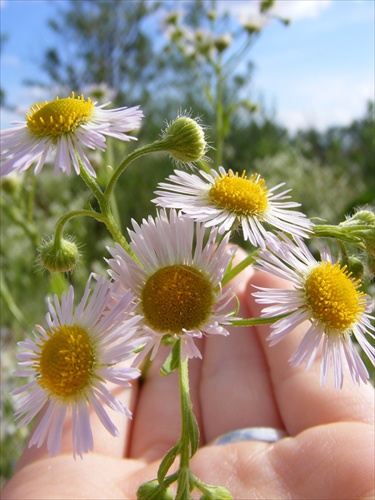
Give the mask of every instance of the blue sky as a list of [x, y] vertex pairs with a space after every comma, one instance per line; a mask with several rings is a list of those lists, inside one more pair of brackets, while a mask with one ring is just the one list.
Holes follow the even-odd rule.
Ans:
[[[274, 21], [267, 25], [261, 37], [257, 42], [250, 55], [255, 64], [252, 97], [261, 99], [268, 109], [274, 109], [278, 121], [292, 130], [312, 126], [322, 129], [332, 125], [345, 125], [362, 116], [366, 107], [366, 101], [374, 98], [374, 45], [375, 0], [278, 0], [276, 9], [279, 14], [290, 18], [293, 23], [287, 28]], [[56, 3], [64, 3], [64, 0], [0, 0], [1, 30], [8, 37], [1, 54], [1, 86], [5, 89], [8, 102], [17, 106], [17, 112], [1, 111], [1, 129], [10, 126], [10, 120], [23, 119], [23, 113], [35, 102], [45, 98], [39, 88], [30, 88], [23, 85], [23, 80], [35, 77], [44, 51], [53, 41], [51, 31], [47, 26], [47, 19], [54, 17]], [[231, 1], [221, 0], [218, 4], [220, 9], [230, 10], [242, 21], [251, 17], [255, 10], [257, 0]], [[180, 1], [181, 8], [184, 2]]]

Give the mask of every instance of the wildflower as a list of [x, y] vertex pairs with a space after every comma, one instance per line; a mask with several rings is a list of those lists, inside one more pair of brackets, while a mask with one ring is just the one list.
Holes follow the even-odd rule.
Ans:
[[278, 229], [296, 236], [305, 237], [311, 230], [312, 223], [302, 213], [288, 210], [300, 205], [298, 203], [281, 201], [289, 197], [284, 195], [290, 191], [275, 193], [282, 184], [268, 190], [263, 179], [257, 174], [253, 174], [247, 177], [245, 172], [240, 176], [230, 171], [226, 172], [224, 168], [220, 166], [219, 173], [212, 169], [210, 174], [200, 171], [201, 177], [181, 171], [177, 171], [167, 179], [171, 183], [159, 183], [159, 190], [154, 193], [159, 196], [152, 201], [163, 207], [179, 209], [199, 222], [204, 222], [206, 227], [218, 225], [220, 234], [230, 230], [238, 224], [242, 225], [244, 239], [249, 240], [255, 246], [264, 246], [264, 241], [268, 233], [264, 226], [264, 222]]
[[83, 150], [82, 146], [103, 151], [106, 149], [106, 136], [111, 136], [124, 141], [136, 138], [124, 134], [139, 126], [143, 115], [138, 106], [130, 108], [125, 107], [108, 110], [103, 109], [108, 103], [97, 106], [89, 97], [86, 101], [83, 95], [76, 97], [73, 92], [71, 97], [59, 99], [41, 104], [35, 104], [26, 116], [26, 122], [15, 122], [19, 126], [1, 131], [1, 177], [15, 171], [22, 172], [28, 169], [36, 162], [34, 171], [37, 175], [43, 167], [51, 150], [56, 148], [56, 153], [54, 169], [55, 175], [61, 170], [69, 176], [72, 162], [77, 175], [81, 172], [77, 154], [91, 175], [95, 177], [95, 172]]
[[361, 286], [360, 280], [355, 280], [345, 266], [341, 266], [339, 262], [334, 262], [328, 251], [321, 251], [321, 261], [316, 260], [302, 241], [297, 239], [297, 245], [282, 235], [277, 252], [266, 250], [260, 251], [258, 261], [255, 267], [293, 282], [294, 290], [286, 290], [262, 288], [254, 294], [260, 304], [273, 304], [262, 310], [263, 317], [272, 317], [278, 315], [287, 315], [272, 325], [273, 331], [268, 338], [270, 345], [274, 345], [284, 338], [298, 325], [307, 320], [311, 323], [298, 348], [289, 361], [295, 367], [306, 361], [306, 369], [310, 368], [316, 356], [320, 344], [322, 343], [321, 386], [325, 384], [330, 364], [333, 363], [334, 384], [335, 388], [341, 388], [343, 383], [342, 357], [346, 359], [353, 380], [359, 384], [361, 380], [366, 383], [368, 372], [352, 341], [353, 336], [374, 365], [374, 349], [365, 335], [373, 336], [374, 327], [370, 321], [373, 317], [369, 315], [370, 298], [360, 290]]
[[136, 340], [134, 336], [139, 317], [134, 314], [134, 295], [130, 292], [125, 292], [118, 297], [114, 296], [118, 287], [100, 277], [92, 290], [90, 277], [81, 302], [73, 313], [74, 287], [69, 288], [68, 294], [63, 293], [60, 304], [56, 295], [53, 303], [49, 301], [48, 306], [49, 312], [46, 317], [47, 329], [37, 324], [33, 339], [18, 343], [24, 351], [18, 355], [19, 365], [23, 368], [15, 374], [21, 377], [33, 376], [32, 381], [15, 390], [13, 394], [25, 393], [20, 399], [20, 405], [15, 415], [21, 426], [29, 423], [41, 410], [45, 411], [32, 436], [28, 446], [36, 445], [40, 447], [45, 440], [50, 454], [55, 455], [60, 451], [63, 423], [68, 410], [72, 415], [72, 444], [74, 457], [93, 449], [93, 438], [90, 425], [89, 407], [93, 408], [105, 428], [115, 437], [119, 432], [104, 409], [104, 404], [113, 409], [125, 414], [130, 418], [132, 414], [120, 401], [111, 394], [105, 384], [106, 380], [130, 388], [130, 380], [137, 378], [140, 373], [138, 369], [122, 366], [116, 368], [116, 364], [129, 358], [142, 341]]
[[163, 336], [182, 340], [182, 358], [202, 357], [194, 342], [194, 338], [201, 338], [203, 334], [214, 334], [229, 335], [224, 326], [229, 324], [230, 313], [224, 312], [224, 308], [231, 299], [231, 291], [223, 292], [220, 283], [232, 259], [235, 248], [227, 248], [229, 234], [220, 243], [216, 243], [217, 229], [211, 229], [206, 242], [204, 238], [207, 230], [202, 225], [183, 217], [172, 209], [169, 216], [163, 209], [154, 220], [151, 216], [140, 225], [133, 221], [134, 231], [128, 230], [131, 239], [130, 246], [135, 255], [137, 262], [130, 257], [119, 245], [108, 249], [113, 258], [108, 260], [110, 267], [109, 273], [113, 279], [134, 292], [139, 299], [138, 311], [143, 317], [141, 325], [144, 334], [150, 337], [141, 355], [140, 360], [152, 349], [151, 358], [155, 356]]

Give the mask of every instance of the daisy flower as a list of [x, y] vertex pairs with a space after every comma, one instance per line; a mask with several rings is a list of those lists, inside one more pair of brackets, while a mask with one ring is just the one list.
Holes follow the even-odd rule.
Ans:
[[29, 446], [35, 445], [39, 448], [45, 440], [51, 456], [60, 453], [63, 425], [68, 410], [72, 416], [72, 444], [74, 457], [93, 449], [93, 438], [90, 424], [89, 407], [93, 408], [105, 428], [115, 437], [119, 432], [103, 407], [105, 405], [130, 417], [131, 413], [121, 402], [110, 393], [105, 383], [111, 382], [130, 388], [130, 381], [141, 375], [138, 369], [116, 365], [134, 355], [132, 351], [145, 341], [135, 340], [136, 326], [140, 318], [134, 314], [134, 295], [128, 291], [116, 297], [115, 292], [119, 287], [100, 277], [92, 289], [90, 276], [83, 297], [77, 308], [73, 311], [74, 292], [73, 287], [69, 288], [68, 294], [63, 294], [60, 303], [56, 295], [53, 302], [48, 301], [47, 328], [37, 325], [34, 338], [18, 343], [23, 351], [18, 355], [20, 370], [15, 374], [21, 377], [33, 377], [32, 381], [13, 391], [14, 396], [22, 393], [15, 416], [21, 426], [27, 424], [43, 409], [43, 415], [32, 435]]
[[268, 189], [264, 180], [257, 174], [253, 174], [247, 177], [245, 170], [242, 175], [234, 174], [230, 169], [227, 173], [223, 167], [219, 167], [219, 172], [212, 169], [210, 174], [200, 170], [201, 177], [181, 171], [175, 170], [175, 174], [168, 177], [169, 183], [159, 183], [159, 190], [154, 193], [159, 196], [152, 201], [162, 207], [179, 209], [183, 212], [197, 221], [204, 222], [206, 227], [218, 226], [220, 235], [238, 225], [242, 225], [244, 239], [249, 241], [255, 246], [264, 247], [264, 241], [268, 233], [264, 226], [265, 223], [278, 229], [296, 236], [305, 237], [311, 230], [312, 224], [303, 213], [289, 210], [300, 205], [298, 203], [282, 201], [290, 197], [285, 195], [290, 191], [276, 192], [284, 183]]
[[59, 99], [34, 105], [26, 116], [26, 122], [13, 122], [19, 126], [1, 131], [1, 177], [14, 171], [23, 172], [36, 163], [34, 171], [35, 175], [39, 173], [47, 160], [47, 156], [52, 149], [56, 150], [54, 170], [56, 175], [60, 170], [69, 175], [71, 171], [71, 163], [78, 175], [80, 171], [80, 167], [77, 157], [77, 153], [85, 166], [92, 176], [96, 175], [94, 170], [82, 147], [85, 146], [93, 150], [98, 149], [102, 151], [106, 149], [106, 135], [125, 141], [136, 138], [124, 134], [139, 127], [141, 119], [143, 115], [138, 106], [130, 108], [125, 107], [107, 110], [103, 109], [108, 103], [97, 106], [90, 98], [86, 99], [81, 95], [76, 98], [73, 92], [71, 97]]
[[285, 236], [279, 235], [282, 239], [274, 252], [267, 250], [260, 251], [257, 263], [254, 267], [288, 280], [293, 284], [293, 289], [276, 289], [260, 288], [261, 291], [254, 293], [257, 302], [261, 304], [273, 304], [263, 309], [262, 316], [269, 317], [287, 315], [270, 326], [274, 329], [268, 338], [271, 346], [283, 339], [298, 325], [307, 320], [311, 323], [297, 350], [290, 359], [291, 365], [298, 366], [302, 363], [306, 362], [306, 369], [310, 368], [317, 355], [319, 347], [322, 343], [321, 385], [325, 384], [330, 365], [333, 364], [334, 388], [341, 388], [343, 383], [343, 359], [346, 360], [353, 380], [359, 384], [361, 380], [366, 383], [369, 376], [366, 368], [352, 341], [353, 336], [374, 365], [374, 348], [366, 336], [374, 337], [374, 327], [370, 321], [374, 318], [369, 315], [370, 298], [360, 290], [361, 286], [360, 280], [355, 280], [347, 270], [346, 266], [341, 266], [339, 262], [334, 262], [329, 251], [321, 251], [321, 261], [316, 260], [302, 241], [297, 239], [295, 244]]
[[168, 335], [182, 341], [182, 357], [202, 357], [194, 342], [194, 338], [201, 338], [203, 334], [215, 334], [228, 335], [225, 325], [230, 324], [231, 313], [223, 311], [232, 298], [231, 291], [223, 292], [220, 284], [236, 249], [227, 247], [229, 234], [224, 237], [220, 243], [217, 242], [217, 228], [211, 229], [206, 242], [205, 238], [207, 231], [202, 224], [198, 224], [172, 210], [169, 215], [163, 209], [154, 220], [151, 216], [140, 225], [133, 221], [134, 231], [128, 230], [131, 239], [130, 246], [136, 258], [137, 262], [126, 253], [120, 245], [108, 249], [113, 258], [108, 260], [110, 276], [125, 288], [130, 288], [139, 299], [138, 313], [144, 316], [141, 325], [143, 334], [150, 337], [136, 362], [141, 360], [152, 348], [151, 359], [155, 356], [163, 336]]

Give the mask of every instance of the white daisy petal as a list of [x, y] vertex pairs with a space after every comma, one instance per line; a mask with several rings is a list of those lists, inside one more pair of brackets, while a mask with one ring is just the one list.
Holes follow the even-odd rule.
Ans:
[[63, 294], [60, 302], [56, 297], [48, 302], [49, 312], [46, 317], [48, 325], [48, 332], [38, 325], [34, 332], [35, 342], [29, 339], [19, 344], [23, 351], [18, 356], [20, 366], [27, 365], [30, 369], [18, 371], [17, 376], [34, 375], [34, 379], [12, 392], [19, 397], [19, 407], [15, 414], [19, 426], [27, 424], [45, 407], [46, 411], [31, 437], [30, 444], [40, 446], [45, 442], [51, 455], [58, 453], [60, 448], [62, 428], [66, 413], [72, 413], [72, 436], [73, 456], [80, 456], [93, 448], [93, 440], [90, 425], [88, 402], [92, 406], [103, 424], [111, 434], [116, 435], [115, 426], [103, 408], [103, 404], [130, 417], [130, 412], [106, 388], [105, 383], [115, 381], [125, 387], [130, 387], [129, 381], [136, 379], [140, 375], [140, 371], [134, 368], [115, 365], [133, 356], [133, 350], [141, 344], [144, 340], [137, 338], [137, 326], [142, 317], [135, 314], [135, 295], [130, 292], [120, 293], [119, 286], [99, 277], [90, 276], [80, 303], [74, 311], [74, 289], [70, 287], [68, 293]]
[[230, 291], [224, 292], [221, 287], [221, 281], [231, 262], [236, 247], [228, 248], [229, 233], [217, 244], [218, 228], [206, 230], [203, 224], [197, 223], [173, 210], [168, 214], [165, 210], [161, 210], [157, 217], [144, 220], [141, 226], [133, 222], [133, 230], [129, 231], [131, 248], [137, 259], [137, 263], [118, 245], [108, 250], [112, 258], [108, 260], [110, 277], [124, 288], [131, 289], [138, 299], [137, 312], [144, 317], [140, 326], [145, 346], [136, 359], [139, 364], [147, 352], [151, 352], [151, 360], [155, 356], [161, 341], [165, 335], [181, 340], [183, 357], [202, 357], [193, 340], [205, 334], [229, 334], [224, 326], [229, 324], [232, 313], [224, 312], [223, 304], [227, 305], [231, 298]]
[[366, 382], [369, 377], [367, 370], [352, 341], [353, 337], [374, 366], [375, 362], [375, 350], [366, 336], [374, 337], [374, 327], [371, 323], [370, 308], [370, 299], [360, 289], [361, 285], [359, 280], [354, 280], [344, 267], [334, 262], [330, 253], [326, 250], [321, 253], [321, 261], [316, 260], [303, 242], [296, 236], [294, 242], [281, 233], [277, 245], [266, 245], [270, 248], [261, 250], [255, 268], [281, 277], [293, 283], [293, 290], [281, 290], [261, 288], [253, 294], [257, 302], [267, 306], [262, 309], [262, 317], [270, 317], [281, 314], [286, 316], [271, 325], [272, 331], [268, 338], [272, 346], [293, 332], [295, 327], [307, 320], [312, 323], [290, 361], [295, 366], [305, 363], [308, 370], [316, 357], [319, 348], [322, 344], [321, 385], [325, 385], [330, 365], [333, 370], [333, 380], [335, 388], [342, 388], [344, 373], [343, 364], [345, 360], [354, 383]]
[[98, 149], [102, 151], [106, 150], [106, 136], [114, 137], [123, 141], [136, 140], [135, 138], [125, 134], [139, 127], [143, 114], [138, 107], [103, 110], [104, 105], [97, 106], [94, 102], [81, 96], [75, 97], [73, 92], [71, 97], [56, 100], [35, 105], [26, 116], [27, 120], [16, 127], [0, 131], [1, 149], [1, 166], [0, 175], [5, 176], [14, 171], [22, 172], [28, 169], [36, 162], [34, 173], [38, 174], [42, 169], [47, 159], [48, 154], [52, 149], [56, 149], [54, 168], [55, 175], [60, 171], [70, 175], [72, 163], [76, 173], [80, 174], [80, 167], [76, 152], [91, 175], [96, 176], [95, 171], [81, 146], [94, 150]]
[[275, 230], [280, 230], [299, 237], [307, 237], [311, 230], [312, 224], [304, 214], [290, 209], [298, 207], [299, 203], [282, 201], [290, 197], [284, 195], [290, 191], [276, 192], [283, 184], [268, 189], [259, 175], [255, 174], [248, 177], [243, 173], [241, 177], [231, 171], [226, 172], [223, 167], [219, 167], [219, 171], [211, 170], [211, 174], [200, 171], [201, 177], [177, 170], [167, 179], [169, 182], [160, 183], [156, 192], [157, 197], [152, 201], [161, 207], [178, 209], [195, 220], [204, 223], [206, 227], [218, 226], [219, 235], [229, 231], [239, 223], [242, 227], [244, 240], [248, 240], [255, 246], [263, 247], [269, 231], [263, 225], [268, 225]]

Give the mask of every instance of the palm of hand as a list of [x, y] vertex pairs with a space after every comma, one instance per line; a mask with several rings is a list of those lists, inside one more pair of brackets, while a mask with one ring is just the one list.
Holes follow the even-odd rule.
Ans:
[[[372, 498], [371, 491], [374, 486], [374, 389], [370, 386], [355, 387], [346, 373], [344, 387], [341, 391], [319, 386], [319, 367], [317, 362], [307, 373], [303, 368], [289, 368], [288, 359], [299, 343], [303, 332], [297, 331], [275, 347], [269, 348], [266, 341], [268, 327], [255, 328], [237, 327], [227, 339], [222, 337], [203, 339], [200, 345], [203, 359], [190, 361], [190, 386], [194, 412], [197, 418], [201, 434], [200, 448], [190, 463], [193, 471], [205, 483], [226, 487], [235, 499], [270, 498]], [[166, 452], [178, 440], [180, 425], [177, 374], [161, 377], [158, 370], [167, 355], [162, 350], [142, 386], [125, 391], [115, 390], [135, 415], [132, 422], [117, 413], [114, 419], [121, 435], [116, 438], [110, 437], [94, 415], [92, 421], [96, 452], [74, 461], [71, 455], [69, 420], [64, 427], [63, 454], [51, 459], [45, 449], [25, 449], [16, 474], [2, 492], [2, 499], [107, 499], [134, 498], [141, 483], [155, 478], [160, 461]], [[276, 443], [250, 441], [222, 446], [209, 445], [216, 437], [232, 430], [251, 426], [266, 426], [285, 429], [290, 436]], [[251, 272], [246, 270], [238, 291], [245, 317], [259, 316], [260, 311], [246, 290], [246, 281]], [[277, 279], [256, 272], [250, 282], [259, 286], [277, 286]]]

